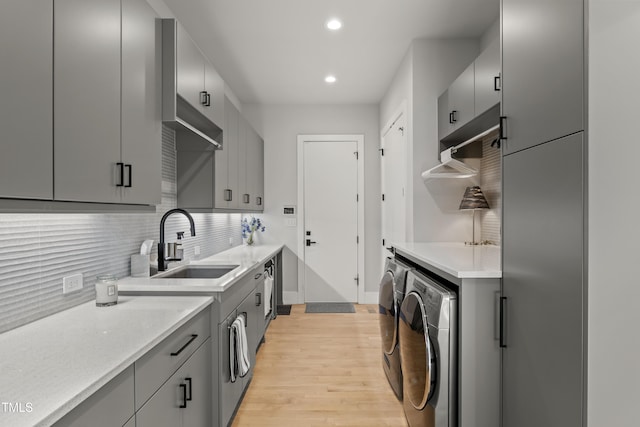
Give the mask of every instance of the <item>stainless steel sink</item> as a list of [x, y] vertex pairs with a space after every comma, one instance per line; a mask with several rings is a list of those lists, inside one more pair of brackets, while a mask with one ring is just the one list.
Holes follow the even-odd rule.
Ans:
[[239, 265], [218, 265], [214, 266], [208, 265], [187, 265], [153, 276], [153, 278], [183, 278], [212, 279], [219, 278], [237, 268]]

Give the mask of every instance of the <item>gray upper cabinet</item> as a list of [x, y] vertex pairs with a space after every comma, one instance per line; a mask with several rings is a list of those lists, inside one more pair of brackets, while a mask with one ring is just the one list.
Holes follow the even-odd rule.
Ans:
[[155, 205], [161, 203], [161, 147], [162, 136], [161, 113], [161, 27], [154, 11], [145, 0], [122, 0], [122, 138], [121, 143], [122, 161], [129, 165], [125, 172], [131, 173], [130, 187], [123, 189], [123, 202], [130, 203]]
[[448, 90], [447, 90], [438, 97], [438, 139], [440, 140], [450, 133], [451, 129], [450, 118], [449, 113], [450, 113], [448, 101]]
[[177, 61], [177, 94], [191, 105], [201, 111], [201, 107], [206, 100], [204, 89], [204, 58], [202, 54], [191, 38], [181, 25], [177, 22], [176, 37], [177, 49], [176, 53]]
[[247, 176], [247, 188], [250, 195], [249, 209], [253, 210], [263, 210], [264, 176], [264, 144], [262, 138], [251, 128], [250, 136], [247, 141], [247, 166], [246, 170]]
[[53, 124], [52, 100], [53, 88], [52, 80], [53, 52], [53, 3], [39, 0], [3, 0], [0, 4], [0, 62], [2, 66], [2, 78], [0, 78], [0, 92], [2, 96], [0, 103], [0, 126], [2, 130], [2, 156], [0, 156], [0, 197], [39, 199], [53, 199], [53, 144], [52, 140]]
[[223, 123], [225, 118], [224, 113], [225, 104], [224, 87], [224, 82], [211, 63], [205, 60], [204, 65], [204, 90], [207, 95], [207, 101], [204, 107], [204, 112], [205, 116], [214, 123]]
[[463, 126], [471, 120], [474, 116], [474, 86], [475, 82], [474, 75], [474, 65], [472, 62], [465, 70], [452, 84], [449, 88], [448, 93], [451, 130], [457, 129]]
[[481, 114], [500, 102], [500, 48], [499, 39], [495, 39], [478, 57], [475, 61], [475, 115]]
[[[583, 0], [503, 0], [502, 5], [503, 32], [502, 59], [502, 116], [506, 117], [505, 135], [507, 139], [503, 141], [503, 154], [509, 154], [537, 144], [559, 138], [584, 129], [583, 113], [584, 89], [584, 9]], [[522, 28], [529, 29], [524, 37]]]
[[203, 54], [180, 23], [177, 23], [176, 36], [176, 44], [177, 70], [176, 74], [177, 84], [177, 94], [203, 115], [218, 126], [222, 126], [224, 119], [224, 84], [221, 78], [208, 60]]
[[55, 147], [54, 180], [56, 200], [119, 203], [121, 196], [120, 187], [122, 166], [117, 165], [121, 160], [120, 135], [120, 49], [121, 13], [120, 0], [56, 0], [55, 5], [54, 44], [54, 112], [54, 139]]
[[121, 4], [120, 0], [57, 0], [55, 4], [54, 47], [54, 141], [55, 145], [54, 168], [54, 199], [67, 201], [139, 204], [144, 205], [160, 203], [160, 157], [161, 147], [158, 97], [157, 27], [153, 10], [141, 0], [124, 0]]
[[240, 194], [238, 192], [238, 168], [234, 165], [238, 165], [239, 121], [240, 113], [233, 103], [225, 96], [225, 123], [224, 142], [221, 150], [216, 150], [215, 155], [215, 207], [221, 209], [237, 209], [239, 205]]

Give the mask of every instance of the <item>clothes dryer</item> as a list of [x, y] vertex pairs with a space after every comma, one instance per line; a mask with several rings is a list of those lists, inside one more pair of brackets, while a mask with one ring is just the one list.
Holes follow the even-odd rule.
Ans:
[[379, 320], [382, 343], [382, 349], [383, 369], [392, 388], [398, 399], [402, 401], [402, 375], [399, 351], [398, 328], [400, 306], [404, 298], [407, 272], [413, 269], [395, 258], [388, 257], [385, 263], [384, 272], [379, 289]]
[[456, 293], [450, 290], [437, 280], [413, 270], [407, 274], [406, 295], [400, 308], [399, 336], [404, 395], [403, 404], [405, 415], [410, 427], [457, 427], [457, 302]]

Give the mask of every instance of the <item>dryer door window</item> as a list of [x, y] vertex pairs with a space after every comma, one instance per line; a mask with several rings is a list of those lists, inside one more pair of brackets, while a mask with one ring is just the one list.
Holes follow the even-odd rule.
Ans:
[[379, 291], [379, 320], [383, 351], [390, 355], [393, 352], [397, 342], [397, 310], [394, 295], [394, 275], [388, 270], [384, 275], [381, 281]]
[[416, 409], [422, 410], [435, 391], [436, 380], [434, 367], [435, 357], [434, 349], [429, 338], [427, 320], [422, 298], [417, 292], [411, 292], [405, 298], [401, 307], [399, 329], [400, 350], [403, 380], [404, 395]]

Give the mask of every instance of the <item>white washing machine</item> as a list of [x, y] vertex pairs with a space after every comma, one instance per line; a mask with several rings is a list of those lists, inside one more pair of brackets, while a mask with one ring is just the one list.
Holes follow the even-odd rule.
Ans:
[[457, 301], [456, 294], [433, 278], [412, 270], [407, 275], [406, 294], [400, 309], [399, 336], [404, 395], [403, 404], [405, 415], [410, 427], [457, 427]]
[[397, 398], [401, 401], [403, 396], [402, 385], [402, 375], [398, 335], [399, 309], [404, 297], [407, 272], [413, 269], [395, 258], [387, 257], [385, 264], [384, 272], [379, 289], [379, 320], [382, 343], [382, 350], [383, 368], [389, 382]]

